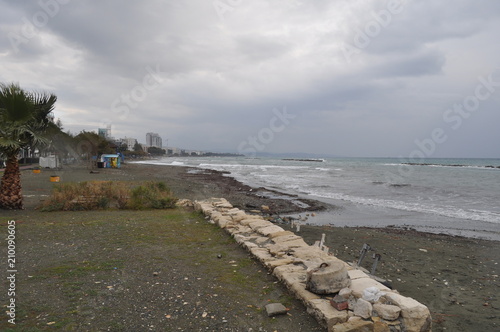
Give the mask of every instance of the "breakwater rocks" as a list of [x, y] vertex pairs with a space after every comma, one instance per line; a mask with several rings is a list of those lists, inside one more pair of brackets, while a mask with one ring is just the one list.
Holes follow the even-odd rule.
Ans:
[[235, 208], [224, 198], [213, 198], [208, 200], [194, 202], [194, 208], [202, 212], [208, 219], [232, 235], [234, 239], [264, 265], [299, 299], [304, 303], [309, 313], [330, 332], [382, 331], [391, 332], [397, 331], [418, 332], [431, 331], [431, 316], [428, 308], [414, 299], [400, 295], [397, 291], [390, 289], [359, 270], [329, 254], [326, 247], [310, 246], [299, 236], [278, 226], [258, 215], [248, 215], [245, 211]]

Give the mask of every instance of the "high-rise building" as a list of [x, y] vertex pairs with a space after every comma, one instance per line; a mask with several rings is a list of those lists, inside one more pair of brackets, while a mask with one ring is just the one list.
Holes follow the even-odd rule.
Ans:
[[159, 135], [158, 133], [154, 133], [150, 132], [146, 134], [146, 145], [149, 147], [153, 147], [162, 148], [162, 139]]
[[111, 125], [107, 125], [107, 127], [105, 128], [98, 128], [98, 135], [106, 139], [112, 138], [111, 137]]

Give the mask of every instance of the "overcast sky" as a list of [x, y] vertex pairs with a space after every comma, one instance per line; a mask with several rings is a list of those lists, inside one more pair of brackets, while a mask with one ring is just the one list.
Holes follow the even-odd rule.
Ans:
[[50, 0], [32, 1], [0, 0], [0, 83], [18, 82], [23, 88], [53, 92], [59, 97], [55, 114], [72, 133], [111, 125], [114, 137], [134, 137], [144, 144], [146, 132], [158, 132], [168, 145], [189, 149], [235, 152], [304, 152], [345, 156], [444, 157], [500, 157], [500, 1], [478, 0], [381, 1], [357, 0], [176, 0], [120, 1]]

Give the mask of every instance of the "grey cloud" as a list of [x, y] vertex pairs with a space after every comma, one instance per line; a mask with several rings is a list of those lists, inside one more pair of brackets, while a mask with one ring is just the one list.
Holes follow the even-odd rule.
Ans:
[[[353, 43], [353, 37], [373, 18], [372, 13], [386, 8], [388, 2], [370, 1], [271, 1], [263, 0], [234, 2], [222, 21], [210, 1], [112, 1], [69, 1], [17, 55], [13, 55], [7, 38], [0, 39], [0, 80], [19, 81], [22, 86], [48, 88], [59, 96], [56, 114], [71, 131], [95, 129], [105, 121], [112, 122], [115, 135], [136, 137], [142, 142], [147, 131], [157, 131], [178, 146], [212, 150], [235, 150], [238, 143], [269, 125], [273, 108], [286, 107], [297, 118], [266, 147], [267, 151], [284, 152], [300, 151], [352, 155], [399, 155], [411, 148], [415, 137], [425, 137], [433, 127], [443, 126], [442, 113], [474, 91], [478, 76], [487, 76], [498, 64], [500, 49], [495, 40], [499, 28], [500, 3], [488, 1], [407, 1], [403, 12], [399, 14], [348, 62], [340, 50], [342, 43]], [[461, 150], [457, 147], [465, 141], [488, 144], [500, 135], [488, 125], [498, 120], [494, 112], [475, 112], [475, 120], [464, 120], [464, 128], [453, 133], [441, 153], [466, 155], [475, 153], [472, 147]], [[37, 2], [1, 1], [0, 30], [3, 34], [21, 28], [23, 16], [29, 17], [41, 9]], [[158, 68], [161, 82], [122, 117], [113, 110], [112, 103], [140, 88], [148, 74], [147, 68]], [[498, 91], [483, 104], [498, 109]], [[491, 155], [496, 153], [493, 147], [485, 147], [481, 153]]]
[[444, 55], [436, 51], [431, 52], [426, 52], [422, 54], [417, 54], [406, 57], [389, 57], [389, 60], [385, 62], [379, 67], [374, 68], [373, 73], [379, 78], [410, 76], [414, 76], [416, 77], [426, 75], [433, 75], [442, 74], [443, 67], [445, 64], [446, 59]]

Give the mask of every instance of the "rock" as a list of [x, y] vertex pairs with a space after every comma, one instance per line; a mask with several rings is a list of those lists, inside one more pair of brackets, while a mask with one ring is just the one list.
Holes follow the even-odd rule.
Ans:
[[380, 321], [375, 321], [373, 327], [373, 332], [391, 332], [391, 328], [390, 327], [387, 323]]
[[159, 275], [159, 272], [153, 272], [153, 276], [155, 276], [155, 277]]
[[374, 323], [370, 321], [366, 321], [358, 317], [351, 317], [347, 322], [329, 327], [328, 326], [328, 331], [331, 332], [372, 332]]
[[296, 297], [300, 300], [304, 302], [308, 302], [315, 299], [321, 299], [318, 295], [308, 291], [305, 287], [305, 284], [301, 282], [295, 282], [291, 284], [290, 283], [289, 288]]
[[339, 291], [339, 295], [343, 297], [343, 298], [347, 300], [351, 296], [352, 292], [353, 291], [349, 288], [344, 288]]
[[[262, 228], [271, 227], [269, 226], [274, 226], [271, 222], [264, 220], [260, 220], [249, 223], [248, 226], [254, 231], [256, 231]], [[276, 226], [276, 227], [280, 227], [278, 226]], [[281, 230], [283, 230], [282, 228]]]
[[319, 261], [331, 260], [333, 258], [322, 251], [317, 247], [309, 246], [305, 247], [301, 247], [295, 248], [292, 251], [294, 256], [299, 259], [306, 260], [314, 261], [319, 259]]
[[261, 208], [262, 211], [268, 212], [270, 211], [270, 207], [266, 205], [262, 205]]
[[348, 273], [352, 281], [353, 280], [354, 280], [362, 278], [369, 278], [369, 276], [364, 272], [358, 269], [352, 269], [354, 270], [349, 270]]
[[342, 288], [349, 287], [351, 281], [347, 273], [346, 265], [341, 260], [334, 260], [332, 261], [327, 261], [323, 263], [318, 267], [307, 272], [306, 288], [312, 292], [318, 294], [330, 294], [339, 292]]
[[354, 315], [357, 316], [367, 319], [371, 317], [372, 315], [372, 311], [373, 309], [371, 303], [367, 301], [359, 298], [354, 306]]
[[371, 287], [376, 287], [381, 291], [386, 292], [391, 290], [387, 287], [371, 278], [367, 277], [368, 278], [360, 278], [352, 280], [351, 285], [350, 287], [355, 297], [360, 298], [363, 296], [363, 292], [366, 288]]
[[279, 266], [288, 265], [293, 263], [295, 259], [287, 257], [289, 258], [276, 259], [268, 261], [265, 263], [266, 267], [272, 271], [275, 268]]
[[293, 265], [283, 265], [275, 268], [272, 273], [275, 276], [286, 285], [289, 287], [296, 283], [305, 283], [306, 277], [307, 279], [306, 272], [301, 266]]
[[324, 326], [327, 327], [346, 322], [348, 318], [348, 311], [344, 310], [340, 311], [332, 307], [329, 300], [324, 299], [312, 299], [306, 303], [307, 308], [307, 312], [314, 317], [315, 317], [318, 322]]
[[269, 317], [273, 317], [278, 315], [282, 315], [287, 313], [287, 308], [280, 303], [269, 303], [271, 304], [267, 304], [265, 307], [267, 314]]
[[308, 247], [307, 243], [305, 241], [301, 239], [296, 239], [298, 240], [292, 240], [277, 244], [269, 245], [267, 247], [272, 254], [275, 255], [283, 255], [284, 253], [289, 252], [293, 249], [301, 247]]
[[330, 301], [333, 307], [338, 310], [344, 310], [348, 309], [348, 302], [345, 298], [338, 294]]
[[363, 289], [363, 294], [362, 299], [363, 299], [372, 303], [374, 303], [378, 301], [382, 295], [386, 294], [385, 293], [380, 291], [377, 287], [369, 287], [364, 290]]
[[229, 225], [228, 224], [232, 223], [232, 219], [229, 219], [231, 218], [224, 216], [222, 216], [214, 220], [218, 226], [219, 224], [219, 226], [224, 229], [225, 228]]
[[257, 233], [261, 234], [265, 236], [269, 236], [270, 234], [283, 232], [284, 230], [284, 229], [276, 225], [271, 225], [269, 226], [257, 229]]
[[289, 231], [282, 231], [284, 232], [272, 233], [267, 236], [271, 239], [282, 236], [294, 236], [295, 234], [293, 232]]
[[213, 203], [214, 206], [220, 208], [226, 208], [230, 209], [233, 208], [232, 204], [227, 201], [227, 200], [223, 198], [219, 198], [216, 202]]
[[261, 221], [265, 220], [258, 216], [249, 216], [246, 218], [241, 220], [240, 223], [240, 224], [244, 226], [248, 226], [251, 223], [257, 221]]
[[266, 262], [275, 260], [276, 258], [270, 254], [268, 250], [264, 248], [254, 247], [251, 248], [247, 246], [247, 249], [262, 263], [266, 263]]
[[407, 332], [426, 332], [431, 330], [432, 319], [429, 310], [426, 306], [411, 298], [400, 295], [392, 292], [389, 292], [383, 296], [387, 301], [401, 308], [401, 315], [406, 328]]
[[181, 199], [177, 201], [175, 205], [179, 207], [194, 207], [194, 203], [191, 200], [187, 199]]
[[234, 222], [238, 222], [244, 219], [249, 217], [245, 212], [236, 208], [229, 210], [224, 214], [230, 217]]
[[373, 309], [377, 312], [378, 316], [386, 320], [392, 321], [398, 319], [400, 314], [401, 310], [398, 306], [385, 304], [377, 303], [373, 305]]

